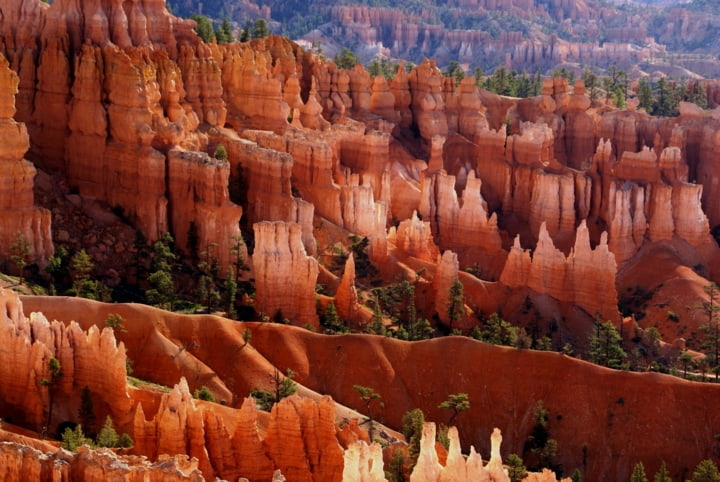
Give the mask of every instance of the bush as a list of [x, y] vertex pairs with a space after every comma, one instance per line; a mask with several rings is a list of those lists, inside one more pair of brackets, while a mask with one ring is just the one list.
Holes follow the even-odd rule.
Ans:
[[224, 145], [222, 144], [218, 144], [213, 154], [214, 158], [221, 161], [226, 162], [228, 161], [228, 154], [226, 149]]
[[82, 429], [82, 425], [78, 425], [73, 429], [69, 427], [66, 428], [62, 435], [62, 440], [61, 447], [69, 451], [74, 452], [82, 445], [86, 445], [93, 446], [92, 440], [86, 437]]
[[214, 395], [207, 387], [203, 385], [200, 389], [196, 389], [194, 393], [194, 398], [210, 402], [215, 402], [216, 400]]

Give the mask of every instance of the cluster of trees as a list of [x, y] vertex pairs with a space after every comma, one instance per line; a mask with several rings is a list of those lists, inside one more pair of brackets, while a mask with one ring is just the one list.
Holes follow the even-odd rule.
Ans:
[[696, 81], [688, 83], [681, 81], [674, 81], [670, 79], [661, 78], [656, 81], [651, 81], [644, 79], [640, 79], [638, 87], [637, 95], [640, 107], [644, 108], [649, 114], [660, 116], [675, 116], [679, 115], [679, 101], [694, 103], [704, 109], [708, 108], [707, 99], [707, 93], [702, 83]]
[[[694, 470], [691, 478], [685, 482], [716, 482], [720, 481], [720, 472], [714, 461], [709, 458], [698, 463]], [[649, 482], [643, 463], [639, 462], [634, 466], [632, 474], [630, 476], [630, 482]], [[653, 482], [670, 482], [673, 480], [668, 471], [664, 460], [654, 476]]]
[[204, 15], [195, 14], [190, 16], [196, 23], [195, 31], [206, 44], [215, 41], [219, 44], [236, 42], [234, 41], [246, 42], [252, 39], [261, 38], [266, 38], [269, 34], [269, 26], [267, 21], [261, 18], [246, 24], [245, 28], [240, 28], [237, 37], [234, 33], [233, 28], [229, 20], [225, 18], [217, 25], [214, 27], [211, 21]]

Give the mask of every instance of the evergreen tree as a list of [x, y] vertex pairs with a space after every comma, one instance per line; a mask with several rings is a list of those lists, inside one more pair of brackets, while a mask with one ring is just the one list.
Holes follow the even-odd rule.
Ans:
[[249, 268], [245, 261], [244, 255], [245, 249], [242, 249], [246, 246], [242, 235], [232, 236], [231, 253], [233, 257], [234, 272], [235, 276], [235, 279], [237, 282], [242, 271], [249, 271]]
[[622, 109], [625, 108], [625, 95], [621, 87], [620, 86], [616, 86], [613, 90], [613, 96], [615, 105], [618, 109]]
[[288, 368], [284, 378], [276, 368], [272, 377], [272, 383], [273, 387], [271, 391], [260, 389], [255, 389], [250, 392], [250, 395], [255, 398], [258, 408], [265, 411], [270, 411], [273, 405], [281, 400], [297, 392], [297, 383], [293, 382], [294, 372]]
[[544, 408], [542, 400], [537, 402], [535, 409], [535, 423], [525, 444], [524, 450], [526, 457], [529, 453], [536, 463], [528, 466], [534, 471], [539, 471], [543, 468], [548, 468], [559, 474], [562, 467], [554, 462], [557, 455], [557, 441], [550, 437], [550, 431], [548, 427], [549, 414], [548, 410]]
[[483, 72], [481, 67], [475, 67], [473, 71], [473, 75], [475, 80], [475, 86], [479, 88], [485, 87], [484, 86], [483, 79]]
[[641, 78], [639, 81], [637, 95], [639, 103], [639, 107], [644, 108], [648, 113], [652, 112], [654, 98], [651, 84], [645, 78]]
[[[127, 331], [124, 326], [123, 321], [124, 323], [124, 318], [120, 314], [114, 313], [110, 313], [104, 322], [104, 325], [113, 329], [117, 333], [126, 333]], [[89, 428], [87, 424], [84, 425]]]
[[385, 336], [387, 332], [384, 323], [383, 314], [379, 300], [376, 294], [376, 298], [374, 300], [373, 315], [371, 321], [368, 325], [367, 330], [368, 333]]
[[150, 289], [146, 291], [146, 296], [149, 302], [164, 309], [172, 309], [172, 304], [175, 298], [175, 287], [171, 272], [172, 264], [176, 258], [172, 251], [171, 247], [174, 240], [170, 234], [166, 233], [162, 238], [153, 244], [154, 254], [152, 265], [153, 272], [148, 276], [147, 280], [151, 287]]
[[59, 360], [54, 357], [51, 357], [48, 362], [47, 366], [49, 378], [43, 378], [40, 382], [41, 386], [46, 386], [48, 389], [48, 411], [46, 425], [42, 432], [45, 433], [51, 428], [52, 422], [53, 407], [54, 403], [55, 387], [59, 379], [63, 374], [61, 365]]
[[656, 84], [656, 91], [652, 114], [659, 116], [674, 116], [678, 115], [678, 103], [675, 90], [671, 84], [663, 77], [661, 77]]
[[687, 351], [685, 351], [680, 355], [679, 360], [683, 366], [683, 378], [687, 379], [688, 365], [693, 360], [693, 356]]
[[237, 281], [232, 266], [228, 268], [225, 284], [225, 306], [226, 316], [231, 319], [235, 319], [237, 312], [235, 306], [237, 291]]
[[582, 76], [584, 84], [586, 88], [588, 94], [591, 100], [596, 100], [598, 95], [598, 79], [596, 74], [591, 70], [587, 68], [583, 70]]
[[96, 443], [99, 447], [103, 447], [114, 448], [119, 446], [119, 436], [114, 428], [112, 420], [110, 416], [107, 416], [103, 427], [98, 434], [96, 438]]
[[65, 429], [62, 435], [62, 440], [61, 447], [71, 452], [75, 452], [77, 448], [83, 445], [88, 445], [92, 446], [92, 440], [86, 437], [82, 429], [82, 425], [76, 425], [74, 429], [69, 427]]
[[[353, 388], [357, 391], [365, 405], [366, 411], [368, 415], [368, 435], [370, 440], [373, 441], [374, 419], [372, 411], [372, 405], [374, 401], [382, 398], [380, 394], [376, 393], [372, 388], [359, 385], [353, 385]], [[383, 406], [382, 402], [378, 402]]]
[[608, 321], [601, 323], [598, 318], [595, 322], [595, 329], [590, 340], [590, 349], [588, 354], [590, 361], [603, 366], [620, 370], [627, 355], [622, 348], [622, 339], [615, 328], [612, 322]]
[[703, 84], [698, 81], [693, 83], [686, 94], [686, 100], [695, 104], [704, 109], [708, 109], [707, 94], [706, 90]]
[[344, 47], [340, 52], [336, 54], [333, 60], [338, 68], [345, 69], [350, 69], [354, 68], [356, 64], [360, 63], [359, 57], [351, 50], [348, 48]]
[[658, 471], [655, 475], [654, 478], [654, 482], [672, 482], [672, 480], [667, 469], [665, 462], [663, 461]]
[[256, 39], [269, 37], [269, 28], [268, 24], [266, 20], [261, 18], [256, 20], [253, 24], [251, 34], [251, 38]]
[[195, 31], [200, 38], [206, 43], [211, 43], [215, 38], [215, 33], [211, 23], [209, 19], [203, 15], [196, 14], [191, 16], [191, 20], [195, 20], [196, 24]]
[[704, 335], [704, 339], [702, 347], [712, 364], [715, 372], [715, 378], [717, 381], [720, 374], [720, 320], [718, 319], [720, 314], [720, 303], [718, 303], [718, 297], [720, 294], [720, 288], [713, 282], [702, 288], [709, 299], [703, 300], [696, 306], [701, 309], [708, 317], [707, 323], [701, 326], [700, 328]]
[[460, 81], [465, 77], [465, 73], [461, 65], [455, 60], [450, 61], [448, 66], [442, 74], [446, 77], [454, 77], [456, 85], [459, 85]]
[[524, 464], [522, 459], [519, 455], [515, 454], [511, 454], [506, 458], [506, 463], [508, 472], [508, 476], [511, 482], [520, 482], [527, 474], [527, 469]]
[[495, 312], [490, 315], [484, 322], [483, 328], [477, 327], [472, 331], [472, 337], [481, 341], [497, 345], [514, 346], [518, 345], [518, 328], [513, 326], [502, 318]]
[[632, 473], [630, 478], [630, 482], [648, 482], [648, 480], [645, 472], [643, 463], [639, 461], [635, 466]]
[[30, 260], [31, 248], [30, 244], [21, 232], [16, 232], [12, 235], [14, 240], [10, 247], [10, 257], [18, 270], [19, 278], [19, 284], [22, 284], [24, 280], [24, 271]]
[[402, 419], [402, 432], [408, 443], [408, 452], [410, 460], [409, 467], [410, 468], [414, 467], [420, 452], [420, 444], [422, 433], [422, 428], [425, 421], [424, 414], [420, 408], [416, 408], [405, 413]]
[[464, 289], [462, 284], [457, 277], [453, 282], [449, 290], [448, 296], [447, 309], [450, 330], [452, 330], [455, 323], [461, 321], [465, 313], [464, 300]]
[[332, 334], [343, 333], [347, 331], [347, 329], [338, 316], [334, 302], [329, 302], [320, 320], [326, 334]]
[[234, 38], [232, 28], [228, 19], [224, 18], [219, 26], [215, 30], [215, 34], [218, 44], [228, 43], [233, 42]]
[[71, 274], [73, 282], [73, 290], [76, 297], [85, 296], [92, 293], [92, 283], [90, 279], [90, 274], [94, 268], [94, 264], [90, 257], [84, 249], [82, 249], [73, 256], [71, 262]]
[[720, 481], [720, 474], [717, 467], [713, 461], [709, 459], [707, 459], [700, 462], [696, 467], [691, 480], [693, 482], [716, 482]]
[[441, 409], [452, 410], [452, 413], [448, 422], [448, 426], [452, 426], [455, 419], [461, 412], [470, 408], [470, 401], [467, 393], [458, 393], [456, 394], [450, 394], [447, 399], [437, 406]]
[[244, 29], [240, 29], [240, 31], [238, 35], [238, 38], [239, 42], [248, 42], [251, 38], [252, 28], [252, 24], [248, 21]]

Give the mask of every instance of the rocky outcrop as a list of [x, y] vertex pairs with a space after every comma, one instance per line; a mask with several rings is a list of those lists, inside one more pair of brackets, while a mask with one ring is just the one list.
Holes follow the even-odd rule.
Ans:
[[440, 254], [437, 246], [434, 242], [429, 221], [421, 221], [418, 217], [415, 210], [410, 218], [402, 221], [395, 232], [392, 227], [388, 237], [404, 254], [431, 262], [435, 262]]
[[[130, 399], [126, 391], [125, 370], [125, 350], [122, 344], [117, 345], [112, 329], [107, 328], [100, 331], [96, 326], [85, 332], [75, 323], [70, 323], [66, 326], [57, 321], [49, 322], [41, 313], [32, 313], [28, 319], [23, 313], [22, 304], [15, 293], [2, 290], [0, 296], [2, 306], [0, 322], [0, 335], [3, 345], [9, 349], [0, 353], [1, 363], [0, 379], [4, 380], [0, 393], [5, 409], [6, 417], [27, 423], [32, 429], [54, 433], [57, 426], [62, 420], [74, 419], [79, 407], [80, 401], [76, 395], [85, 387], [89, 388], [97, 403], [107, 403], [115, 420], [122, 420], [130, 407]], [[49, 372], [48, 364], [51, 358], [58, 359], [62, 369], [61, 377], [53, 379]], [[48, 414], [50, 397], [55, 401], [52, 414]], [[96, 369], [99, 365], [103, 367], [103, 374], [99, 377]], [[48, 385], [41, 380], [53, 380]]]
[[[36, 170], [32, 164], [23, 158], [29, 146], [28, 132], [24, 124], [16, 122], [13, 118], [15, 114], [15, 96], [18, 91], [19, 77], [10, 70], [6, 59], [0, 55], [0, 140], [0, 216], [0, 252], [5, 260], [9, 259], [14, 244], [18, 244], [18, 249], [23, 250], [19, 244], [26, 243], [29, 249], [28, 261], [44, 265], [53, 253], [50, 230], [51, 221], [50, 214], [47, 210], [34, 206], [33, 186]], [[16, 266], [11, 267], [16, 270]]]
[[410, 107], [421, 137], [426, 143], [430, 144], [434, 135], [447, 136], [448, 132], [447, 120], [444, 114], [445, 103], [442, 93], [442, 76], [435, 63], [430, 60], [426, 60], [411, 72], [408, 77], [409, 85], [412, 92], [412, 101]]
[[[226, 161], [214, 159], [203, 153], [173, 149], [168, 154], [168, 186], [170, 194], [169, 200], [173, 208], [170, 221], [176, 234], [176, 246], [189, 254], [191, 250], [190, 242], [194, 243], [195, 255], [206, 252], [208, 258], [215, 258], [224, 271], [233, 264], [233, 247], [241, 237], [239, 222], [242, 215], [242, 208], [230, 202], [227, 188], [231, 165]], [[242, 251], [239, 255], [247, 260], [247, 253]], [[196, 236], [193, 240], [189, 239], [190, 235]]]
[[352, 252], [346, 262], [342, 277], [335, 296], [335, 302], [337, 313], [342, 319], [351, 320], [355, 319], [355, 315], [360, 309], [357, 291], [355, 285], [355, 264]]
[[482, 264], [489, 276], [498, 275], [505, 256], [495, 213], [488, 216], [487, 205], [481, 195], [481, 182], [471, 170], [467, 178], [461, 204], [455, 191], [456, 177], [447, 175], [443, 170], [438, 174], [424, 177], [421, 186], [421, 197], [418, 211], [424, 220], [429, 221], [438, 244], [443, 249], [456, 251], [463, 267]]
[[288, 118], [291, 113], [290, 107], [283, 98], [283, 77], [275, 76], [272, 67], [272, 59], [269, 52], [265, 50], [257, 50], [240, 43], [234, 43], [222, 50], [222, 87], [228, 107], [228, 122], [237, 129], [245, 127], [283, 132], [288, 125]]
[[604, 319], [618, 320], [617, 303], [617, 292], [615, 286], [615, 278], [617, 267], [614, 254], [609, 250], [606, 233], [602, 235], [600, 244], [592, 250], [587, 227], [584, 221], [578, 226], [574, 247], [567, 257], [555, 247], [544, 224], [540, 228], [538, 243], [531, 257], [527, 251], [522, 249], [517, 238], [511, 250], [499, 281], [509, 287], [526, 287], [540, 293], [546, 293], [561, 301], [570, 302], [585, 310], [590, 316], [600, 313]]
[[89, 0], [74, 2], [60, 0], [53, 3], [47, 11], [48, 25], [43, 34], [48, 37], [59, 37], [68, 35], [72, 49], [78, 49], [85, 42], [101, 45], [106, 45], [112, 42], [122, 48], [161, 45], [176, 57], [178, 42], [199, 42], [192, 31], [194, 22], [173, 17], [165, 8], [163, 3], [155, 0], [143, 0], [126, 7], [116, 0], [108, 3], [100, 3]]
[[451, 307], [456, 301], [453, 297], [451, 290], [453, 285], [458, 279], [458, 260], [456, 254], [448, 250], [443, 253], [437, 260], [435, 273], [433, 278], [432, 285], [434, 292], [434, 309], [437, 314], [440, 321], [451, 330], [468, 328], [468, 323], [464, 299], [457, 300], [458, 306], [452, 308], [459, 310], [451, 315]]
[[163, 456], [156, 462], [151, 462], [142, 457], [124, 455], [120, 456], [108, 449], [93, 450], [86, 446], [80, 446], [75, 454], [62, 451], [50, 454], [17, 443], [5, 442], [0, 445], [0, 475], [4, 481], [17, 482], [30, 479], [39, 481], [64, 480], [90, 481], [95, 480], [135, 480], [144, 478], [171, 482], [182, 481], [199, 482], [205, 480], [197, 466], [197, 462], [181, 455], [173, 457]]
[[361, 441], [356, 441], [347, 448], [344, 453], [343, 482], [386, 482], [385, 475], [383, 469], [383, 459], [382, 448], [378, 443], [374, 442], [368, 446], [367, 442]]
[[264, 220], [297, 223], [302, 226], [302, 238], [306, 251], [311, 254], [316, 253], [316, 244], [313, 235], [313, 226], [314, 204], [303, 199], [293, 196], [291, 186], [294, 161], [293, 157], [281, 150], [270, 148], [278, 144], [282, 144], [282, 140], [271, 133], [256, 131], [244, 132], [250, 139], [244, 139], [228, 129], [218, 129], [216, 134], [210, 136], [211, 144], [217, 145], [221, 144], [227, 149], [230, 168], [230, 180], [236, 187], [234, 193], [238, 202], [248, 207], [245, 215], [249, 223], [259, 222]]
[[[255, 249], [252, 256], [255, 276], [256, 295], [255, 300], [255, 310], [272, 319], [276, 317], [280, 320], [286, 318], [298, 326], [310, 325], [318, 328], [319, 322], [315, 309], [315, 287], [318, 275], [318, 265], [315, 259], [307, 255], [301, 239], [301, 228], [299, 224], [279, 222], [263, 222], [254, 224], [255, 240]], [[280, 285], [283, 290], [277, 290]]]
[[436, 428], [433, 422], [423, 424], [422, 436], [420, 444], [420, 453], [410, 478], [410, 482], [453, 481], [461, 482], [468, 481], [509, 482], [509, 478], [503, 467], [500, 452], [500, 447], [502, 439], [499, 429], [495, 428], [491, 436], [491, 456], [487, 465], [483, 466], [481, 457], [472, 446], [466, 459], [462, 454], [457, 429], [451, 426], [448, 431], [449, 447], [446, 462], [444, 466], [439, 463], [435, 445]]

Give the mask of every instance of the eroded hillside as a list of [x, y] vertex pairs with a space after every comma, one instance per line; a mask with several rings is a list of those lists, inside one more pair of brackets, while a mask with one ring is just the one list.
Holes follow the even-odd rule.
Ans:
[[[711, 402], [717, 386], [663, 375], [612, 371], [565, 355], [526, 349], [542, 348], [590, 359], [589, 341], [604, 319], [618, 329], [633, 370], [678, 369], [684, 348], [701, 349], [707, 285], [718, 277], [718, 247], [710, 229], [720, 224], [717, 152], [720, 141], [720, 114], [682, 103], [679, 118], [655, 118], [631, 104], [625, 111], [589, 98], [581, 81], [570, 87], [563, 78], [545, 79], [541, 96], [525, 99], [502, 97], [477, 88], [471, 76], [456, 84], [428, 60], [408, 72], [401, 66], [392, 80], [372, 76], [360, 66], [347, 71], [281, 37], [220, 45], [201, 43], [189, 22], [170, 16], [162, 1], [120, 2], [11, 0], [0, 18], [0, 96], [1, 253], [17, 252], [18, 235], [27, 241], [27, 273], [52, 290], [71, 280], [76, 294], [83, 293], [76, 264], [58, 281], [55, 251], [89, 254], [97, 281], [121, 294], [157, 291], [148, 273], [171, 256], [148, 246], [171, 233], [176, 261], [169, 275], [183, 295], [211, 307], [207, 282], [227, 294], [234, 273], [247, 291], [228, 302], [225, 316], [240, 308], [242, 323], [214, 316], [186, 316], [136, 304], [103, 304], [63, 297], [25, 297], [25, 311], [40, 311], [69, 325], [25, 320], [15, 297], [5, 293], [7, 346], [2, 406], [15, 425], [31, 431], [21, 442], [47, 452], [51, 446], [35, 438], [54, 435], [62, 422], [76, 422], [83, 387], [96, 394], [99, 414], [108, 415], [136, 441], [130, 454], [147, 456], [146, 471], [163, 454], [194, 457], [173, 462], [187, 477], [269, 479], [275, 469], [298, 471], [298, 479], [340, 480], [350, 442], [363, 436], [346, 407], [366, 409], [353, 385], [373, 387], [386, 402], [379, 416], [389, 429], [400, 430], [403, 413], [421, 407], [430, 421], [444, 419], [438, 405], [451, 393], [468, 393], [473, 409], [456, 420], [463, 443], [489, 453], [488, 434], [498, 425], [506, 436], [502, 455], [523, 451], [540, 399], [554, 417], [550, 424], [566, 474], [577, 468], [589, 479], [626, 477], [638, 460], [654, 471], [664, 460], [675, 476], [714, 456], [716, 415]], [[289, 368], [296, 374], [301, 394], [268, 416], [244, 401], [250, 392]], [[496, 348], [481, 341], [501, 316], [525, 336], [514, 348]], [[126, 357], [131, 358], [137, 377], [176, 388], [169, 395], [127, 386]], [[191, 393], [205, 385], [223, 405], [192, 401]], [[101, 331], [111, 313], [121, 314], [126, 330]], [[54, 357], [64, 369], [56, 384], [47, 364]], [[18, 259], [4, 255], [6, 269], [17, 268]], [[439, 338], [413, 343], [390, 338]], [[155, 302], [170, 309], [177, 298]], [[327, 335], [346, 330], [371, 334]]]

